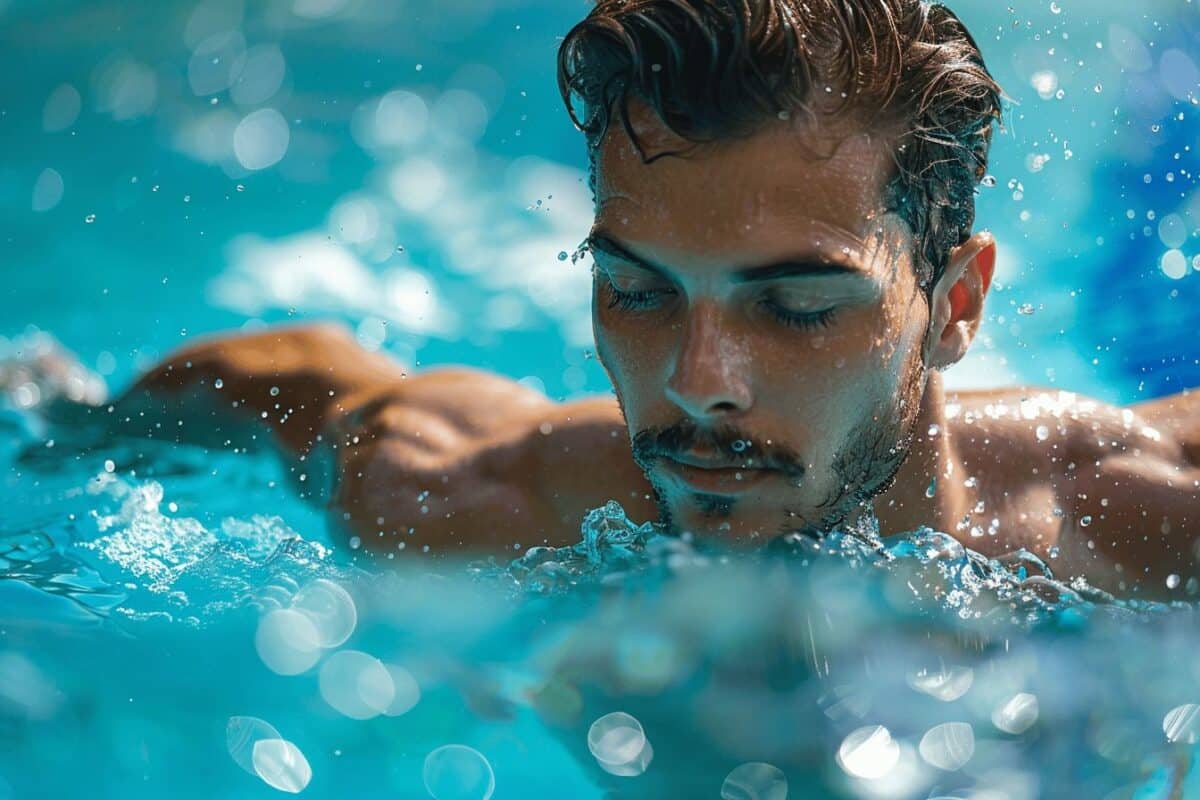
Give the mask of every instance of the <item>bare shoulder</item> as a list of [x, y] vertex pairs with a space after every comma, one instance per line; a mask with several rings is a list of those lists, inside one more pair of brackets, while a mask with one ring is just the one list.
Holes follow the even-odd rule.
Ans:
[[980, 497], [1006, 530], [1005, 546], [1026, 548], [1054, 559], [1056, 570], [1068, 575], [1085, 574], [1103, 587], [1118, 590], [1147, 587], [1146, 591], [1161, 591], [1171, 574], [1184, 574], [1194, 562], [1191, 531], [1196, 527], [1200, 477], [1195, 458], [1197, 404], [1194, 396], [1178, 396], [1125, 408], [1065, 391], [1023, 388], [967, 392], [950, 397], [946, 411], [967, 470], [978, 476]]
[[612, 498], [643, 501], [647, 492], [630, 454], [618, 407], [610, 397], [561, 404], [506, 377], [469, 368], [439, 368], [407, 378], [400, 386], [339, 419], [327, 443], [337, 450], [339, 479], [333, 508], [365, 544], [382, 551], [420, 547], [418, 552], [514, 554], [514, 546], [575, 543], [583, 511]]
[[[1117, 406], [1069, 391], [1031, 387], [1007, 387], [1002, 389], [965, 391], [951, 394], [947, 402], [947, 416], [960, 441], [972, 447], [984, 444], [981, 435], [989, 438], [988, 446], [1034, 461], [1061, 464], [1062, 468], [1114, 454], [1125, 454], [1173, 459], [1185, 456], [1178, 434], [1180, 428], [1164, 410], [1149, 404], [1130, 407]], [[1200, 415], [1200, 402], [1196, 402], [1194, 411]]]

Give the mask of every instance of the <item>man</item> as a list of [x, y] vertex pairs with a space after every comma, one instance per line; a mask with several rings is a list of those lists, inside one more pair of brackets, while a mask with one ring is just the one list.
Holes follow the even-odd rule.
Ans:
[[604, 0], [567, 35], [559, 53], [559, 83], [573, 118], [588, 137], [596, 215], [587, 246], [595, 259], [593, 319], [598, 352], [618, 397], [558, 404], [503, 377], [466, 369], [438, 369], [411, 376], [332, 326], [289, 328], [212, 341], [179, 352], [141, 379], [119, 403], [119, 416], [158, 435], [231, 441], [237, 420], [262, 420], [298, 459], [297, 476], [306, 491], [328, 488], [330, 506], [368, 548], [452, 554], [574, 542], [585, 510], [615, 497], [635, 519], [657, 516], [673, 530], [752, 546], [789, 531], [818, 532], [874, 509], [885, 535], [931, 525], [990, 555], [1027, 547], [1064, 573], [1116, 589], [1182, 592], [1193, 570], [1193, 528], [1200, 524], [1200, 394], [1175, 396], [1124, 410], [1067, 394], [1024, 389], [946, 394], [940, 372], [963, 357], [979, 328], [997, 251], [989, 232], [972, 232], [975, 188], [985, 175], [992, 123], [1000, 116], [999, 92], [971, 36], [948, 8], [914, 0]]

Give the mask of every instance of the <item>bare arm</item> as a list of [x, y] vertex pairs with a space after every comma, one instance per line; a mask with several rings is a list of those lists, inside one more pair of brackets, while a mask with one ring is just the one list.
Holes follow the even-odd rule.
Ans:
[[633, 463], [618, 409], [611, 398], [561, 405], [506, 378], [470, 368], [436, 369], [409, 376], [394, 362], [360, 348], [346, 331], [333, 325], [276, 328], [262, 333], [210, 340], [177, 352], [142, 377], [116, 403], [117, 426], [133, 434], [219, 446], [248, 447], [270, 440], [301, 461], [302, 494], [322, 496], [321, 487], [329, 488], [331, 518], [369, 548], [384, 552], [456, 552], [513, 554], [514, 545], [569, 544], [578, 540], [579, 522], [587, 509], [614, 497], [647, 519], [654, 514], [641, 474]]
[[163, 439], [221, 445], [230, 436], [236, 436], [243, 447], [249, 445], [243, 434], [248, 430], [270, 430], [280, 448], [298, 456], [310, 450], [321, 431], [334, 420], [402, 383], [404, 370], [390, 360], [360, 348], [347, 331], [336, 325], [319, 324], [276, 328], [261, 333], [210, 339], [177, 351], [146, 373], [115, 402], [114, 413], [118, 430]]

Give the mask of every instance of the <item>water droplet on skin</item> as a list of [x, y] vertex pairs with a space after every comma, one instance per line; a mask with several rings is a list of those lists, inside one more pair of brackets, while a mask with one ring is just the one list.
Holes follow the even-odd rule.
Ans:
[[1180, 583], [1180, 575], [1172, 573], [1166, 579], [1166, 586], [1170, 589], [1174, 589], [1178, 587]]
[[734, 451], [738, 453], [742, 453], [750, 447], [750, 442], [745, 440], [735, 440], [731, 446]]
[[1089, 515], [1084, 515], [1080, 520], [1080, 525], [1083, 527], [1088, 527], [1092, 521], [1092, 517]]
[[1049, 548], [1048, 553], [1049, 557], [1053, 559], [1057, 558], [1060, 554], [1060, 550], [1059, 546], [1055, 545]]
[[928, 435], [931, 437], [935, 437], [940, 434], [940, 426], [936, 423], [930, 425], [928, 429]]
[[928, 498], [932, 498], [936, 495], [937, 487], [937, 481], [936, 476], [930, 480], [931, 481], [926, 490], [925, 495]]
[[214, 382], [214, 387], [219, 390], [223, 388], [224, 384], [223, 380], [221, 378], [217, 378]]
[[1035, 431], [1036, 437], [1038, 441], [1044, 441], [1048, 439], [1049, 435], [1049, 428], [1045, 425], [1038, 425]]
[[277, 386], [272, 386], [269, 391], [269, 394], [274, 397], [279, 395], [280, 391]]

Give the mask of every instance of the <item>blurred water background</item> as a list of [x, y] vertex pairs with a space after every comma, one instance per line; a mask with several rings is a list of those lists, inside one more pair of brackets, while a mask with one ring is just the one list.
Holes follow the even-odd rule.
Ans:
[[[956, 798], [960, 800], [1200, 797], [1191, 748], [1200, 737], [1200, 647], [1190, 609], [1112, 603], [1079, 587], [1020, 582], [1042, 568], [986, 564], [925, 531], [878, 551], [788, 554], [783, 561], [721, 566], [720, 556], [673, 549], [613, 512], [597, 517], [577, 549], [440, 576], [363, 562], [328, 536], [321, 513], [294, 498], [284, 466], [265, 456], [123, 443], [91, 448], [41, 419], [36, 405], [54, 386], [42, 376], [16, 387], [0, 416], [0, 797], [266, 797], [298, 790], [317, 797], [562, 798]], [[345, 320], [363, 345], [412, 364], [467, 363], [500, 371], [560, 398], [609, 389], [590, 349], [587, 266], [566, 260], [591, 223], [582, 144], [560, 108], [553, 72], [558, 37], [589, 8], [585, 3], [514, 0], [285, 0], [136, 3], [0, 0], [0, 355], [16, 364], [58, 339], [115, 390], [168, 350], [204, 333], [317, 317]], [[1196, 167], [1200, 7], [1184, 0], [1003, 3], [955, 1], [1011, 100], [977, 218], [1001, 240], [1001, 259], [981, 342], [948, 377], [952, 386], [1039, 383], [1126, 403], [1200, 384]]]
[[[585, 354], [590, 344], [586, 266], [558, 260], [585, 236], [590, 219], [582, 143], [561, 109], [553, 76], [558, 37], [589, 8], [582, 1], [448, 0], [432, 5], [366, 0], [289, 0], [132, 3], [7, 0], [0, 11], [0, 67], [5, 78], [0, 110], [0, 234], [4, 243], [0, 335], [13, 336], [30, 324], [52, 332], [118, 386], [159, 355], [201, 333], [292, 318], [337, 316], [356, 326], [362, 341], [412, 363], [469, 362], [526, 379], [556, 397], [608, 389], [603, 374]], [[1195, 235], [1200, 198], [1194, 191], [1200, 11], [1187, 0], [1001, 3], [961, 0], [955, 4], [1011, 99], [1006, 128], [993, 147], [994, 186], [980, 192], [978, 221], [999, 236], [1002, 256], [983, 339], [968, 362], [949, 374], [958, 386], [1019, 382], [1057, 385], [1119, 402], [1154, 396], [1200, 382]]]

